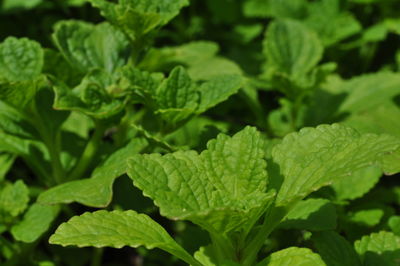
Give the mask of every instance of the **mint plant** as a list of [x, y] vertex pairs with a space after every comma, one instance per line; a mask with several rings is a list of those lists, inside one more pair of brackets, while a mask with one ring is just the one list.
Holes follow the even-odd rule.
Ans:
[[2, 0], [0, 6], [0, 264], [8, 266], [20, 265], [94, 265], [122, 264], [175, 265], [280, 265], [284, 264], [337, 265], [397, 265], [399, 258], [399, 226], [400, 186], [397, 178], [400, 171], [400, 125], [399, 32], [398, 3], [394, 0], [245, 0], [241, 1], [221, 0]]
[[[396, 151], [400, 145], [399, 139], [390, 136], [369, 134], [361, 135], [350, 128], [338, 125], [305, 128], [298, 133], [290, 134], [274, 147], [268, 164], [265, 155], [265, 141], [256, 129], [248, 127], [231, 137], [222, 134], [207, 144], [207, 149], [199, 154], [194, 151], [180, 151], [164, 155], [156, 154], [135, 155], [128, 159], [128, 174], [136, 186], [158, 206], [162, 215], [174, 220], [188, 220], [201, 227], [209, 233], [211, 241], [210, 245], [202, 247], [192, 256], [174, 241], [163, 228], [149, 217], [134, 211], [99, 211], [78, 216], [61, 225], [50, 239], [50, 243], [65, 245], [90, 246], [100, 247], [107, 246], [115, 247], [144, 245], [148, 248], [160, 248], [178, 257], [191, 265], [256, 265], [257, 256], [267, 237], [311, 192], [350, 176], [352, 172], [370, 165], [382, 166], [388, 155]], [[272, 254], [257, 265], [276, 265], [290, 261], [293, 255], [299, 263], [317, 263], [314, 265], [325, 265], [319, 256], [308, 249], [292, 247]]]

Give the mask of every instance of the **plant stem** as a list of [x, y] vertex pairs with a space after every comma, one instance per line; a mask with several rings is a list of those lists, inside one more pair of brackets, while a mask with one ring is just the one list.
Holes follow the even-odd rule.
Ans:
[[46, 140], [45, 143], [49, 152], [51, 161], [53, 177], [56, 184], [58, 184], [62, 182], [65, 178], [65, 172], [60, 159], [61, 150], [60, 147], [60, 135], [58, 132], [50, 142], [49, 144]]
[[102, 259], [104, 250], [104, 248], [94, 248], [93, 250], [93, 254], [90, 266], [101, 266]]
[[81, 178], [84, 173], [85, 173], [97, 151], [100, 144], [103, 136], [106, 129], [106, 126], [101, 123], [97, 122], [99, 123], [96, 123], [96, 127], [94, 133], [91, 137], [89, 141], [88, 141], [84, 150], [79, 159], [77, 164], [68, 177], [68, 180], [73, 180]]
[[244, 250], [244, 258], [240, 265], [254, 265], [258, 253], [264, 244], [266, 239], [269, 235], [275, 228], [280, 222], [286, 214], [288, 212], [284, 209], [272, 207], [273, 209], [266, 216], [263, 224], [259, 231], [256, 235], [249, 243]]

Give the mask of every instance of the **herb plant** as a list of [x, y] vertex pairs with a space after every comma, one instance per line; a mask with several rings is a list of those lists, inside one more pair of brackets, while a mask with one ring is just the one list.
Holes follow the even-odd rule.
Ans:
[[398, 37], [400, 25], [397, 1], [351, 0], [240, 0], [106, 0], [30, 1], [4, 0], [0, 3], [0, 175], [0, 265], [114, 265], [118, 264], [147, 265], [328, 265], [398, 265], [400, 260], [400, 184], [398, 180], [400, 169], [400, 54]]

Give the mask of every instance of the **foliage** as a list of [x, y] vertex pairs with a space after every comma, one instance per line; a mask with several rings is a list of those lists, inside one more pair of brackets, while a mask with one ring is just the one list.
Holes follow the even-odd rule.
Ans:
[[109, 0], [28, 1], [4, 0], [0, 3], [0, 190], [0, 265], [105, 265], [128, 264], [130, 260], [147, 265], [307, 265], [397, 265], [400, 260], [400, 222], [398, 210], [400, 205], [400, 104], [399, 47], [400, 21], [397, 1], [351, 0], [205, 0]]

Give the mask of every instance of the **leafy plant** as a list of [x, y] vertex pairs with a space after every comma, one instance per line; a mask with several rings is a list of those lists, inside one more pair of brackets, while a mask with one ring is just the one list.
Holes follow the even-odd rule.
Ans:
[[[159, 247], [192, 265], [254, 265], [266, 238], [281, 222], [285, 217], [289, 218], [296, 207], [307, 195], [323, 186], [337, 182], [349, 176], [355, 171], [369, 165], [382, 165], [386, 155], [396, 151], [400, 145], [399, 140], [393, 137], [368, 134], [362, 135], [349, 128], [336, 125], [305, 129], [289, 135], [273, 148], [268, 169], [264, 151], [264, 140], [254, 128], [248, 127], [231, 137], [222, 134], [207, 144], [207, 149], [199, 154], [194, 151], [177, 152], [161, 156], [161, 154], [137, 155], [128, 159], [128, 174], [133, 180], [134, 184], [159, 207], [162, 215], [174, 220], [188, 220], [201, 227], [210, 234], [211, 244], [200, 248], [192, 257], [170, 237], [166, 231], [148, 216], [131, 211], [99, 211], [74, 217], [68, 222], [62, 225], [50, 239], [50, 243], [66, 245], [91, 246], [101, 247], [105, 246], [118, 247], [125, 245], [136, 247], [141, 244], [149, 248]], [[273, 265], [290, 261], [294, 255], [299, 263], [306, 263], [310, 260], [319, 265], [325, 265], [320, 257], [309, 250], [294, 247], [273, 253], [269, 258], [260, 262], [259, 265]]]
[[[0, 263], [7, 266], [22, 265], [109, 265], [133, 263], [151, 265], [280, 265], [286, 264], [323, 265], [397, 265], [400, 258], [399, 227], [400, 185], [397, 178], [400, 171], [400, 126], [399, 31], [398, 2], [393, 0], [242, 0], [95, 0], [41, 1], [2, 0], [0, 6]], [[53, 244], [79, 246], [66, 249]]]

